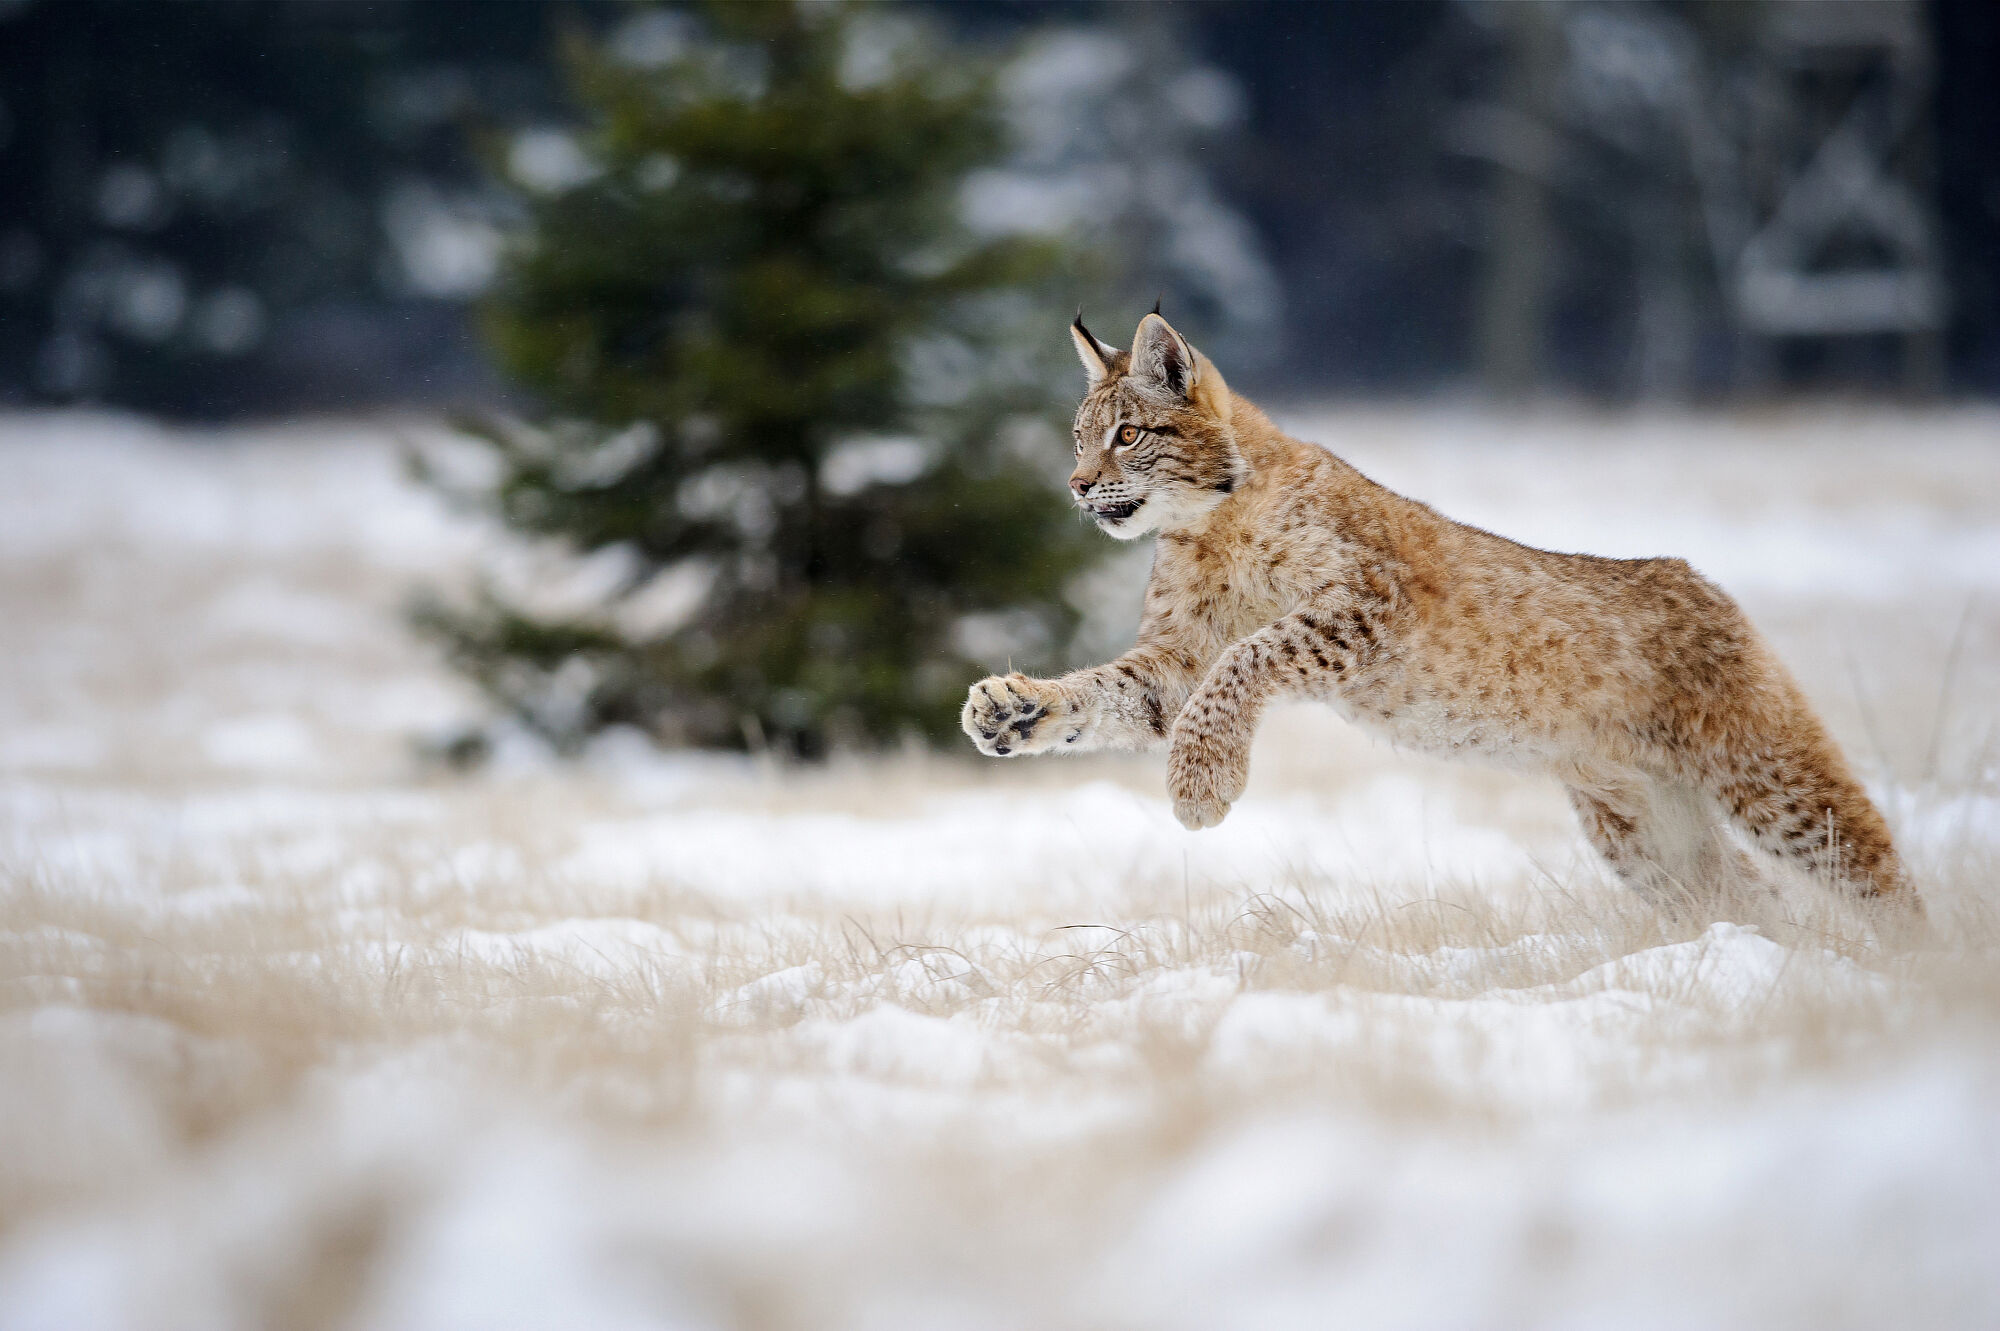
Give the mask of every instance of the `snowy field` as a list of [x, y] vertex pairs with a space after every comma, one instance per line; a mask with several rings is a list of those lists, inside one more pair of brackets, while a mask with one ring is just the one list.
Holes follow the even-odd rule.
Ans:
[[919, 754], [798, 771], [755, 759], [660, 755], [616, 735], [568, 768], [520, 743], [474, 778], [426, 767], [414, 742], [472, 714], [475, 703], [400, 627], [411, 586], [461, 577], [486, 539], [400, 479], [393, 427], [318, 424], [198, 433], [88, 415], [0, 417], [0, 1328], [798, 1328], [1993, 1328], [2000, 1307], [2000, 414], [1825, 410], [1754, 417], [1497, 419], [1432, 412], [1294, 412], [1286, 423], [1447, 512], [1537, 544], [1611, 554], [1683, 553], [1736, 594], [1780, 646], [1885, 805], [1930, 904], [1931, 929], [1903, 934], [1795, 883], [1777, 900], [1664, 919], [1615, 889], [1588, 858], [1554, 786], [1390, 753], [1310, 710], [1267, 719], [1246, 801], [1214, 832], [1182, 832], [1163, 798], [1160, 758], [999, 763]]

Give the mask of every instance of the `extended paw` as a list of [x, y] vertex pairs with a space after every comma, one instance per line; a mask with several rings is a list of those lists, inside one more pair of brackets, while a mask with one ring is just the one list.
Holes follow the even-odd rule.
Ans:
[[1209, 738], [1177, 731], [1169, 749], [1167, 783], [1177, 819], [1190, 830], [1200, 830], [1218, 825], [1246, 789], [1248, 770], [1247, 751], [1241, 746], [1220, 744]]
[[1067, 715], [1056, 687], [1050, 682], [1031, 679], [1018, 673], [987, 678], [972, 686], [961, 717], [962, 727], [981, 752], [994, 756], [1022, 756], [1055, 747], [1074, 735], [1075, 727], [1066, 723]]

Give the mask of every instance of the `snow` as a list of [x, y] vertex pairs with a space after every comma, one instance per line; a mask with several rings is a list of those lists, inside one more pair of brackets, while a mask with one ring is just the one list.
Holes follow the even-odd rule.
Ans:
[[608, 978], [639, 972], [686, 954], [676, 938], [659, 926], [643, 920], [602, 918], [572, 920], [514, 932], [468, 929], [444, 936], [437, 947], [441, 953], [503, 963], [543, 962], [574, 968], [585, 974]]
[[1287, 417], [1384, 480], [1512, 536], [1610, 553], [1681, 553], [1746, 601], [1857, 759], [1923, 881], [1937, 930], [1910, 940], [1796, 882], [1716, 918], [1664, 918], [1604, 881], [1552, 786], [1387, 752], [1313, 709], [1275, 712], [1259, 741], [1250, 793], [1220, 828], [1193, 836], [1171, 818], [1157, 758], [994, 763], [903, 755], [798, 771], [738, 756], [664, 755], [623, 731], [566, 767], [524, 740], [472, 778], [424, 768], [410, 743], [474, 705], [396, 619], [413, 581], [461, 579], [492, 539], [403, 480], [396, 448], [430, 426], [321, 423], [213, 433], [85, 413], [0, 419], [0, 834], [0, 1327], [1324, 1327], [1990, 1327], [2000, 1315], [2000, 997], [1993, 866], [2000, 857], [2000, 626], [1982, 606], [2000, 567], [2000, 420], [1980, 411], [1621, 420], [1339, 409]]
[[775, 826], [765, 813], [700, 807], [595, 823], [581, 829], [579, 850], [560, 862], [560, 873], [594, 881], [640, 884], [660, 878], [729, 898], [799, 896], [880, 904], [931, 899], [939, 883], [949, 882], [958, 902], [1005, 901], [1027, 880], [1041, 891], [1079, 898], [1110, 879], [1254, 881], [1305, 871], [1333, 877], [1365, 874], [1378, 881], [1423, 881], [1434, 875], [1498, 876], [1525, 870], [1523, 853], [1501, 830], [1449, 822], [1405, 777], [1389, 777], [1370, 784], [1333, 816], [1300, 797], [1246, 807], [1209, 837], [1191, 843], [1181, 835], [1163, 798], [1098, 781], [1055, 792], [1019, 792], [1007, 801], [1009, 824], [1032, 824], [1035, 836], [1017, 838], [996, 854], [991, 796], [975, 791], [933, 796], [898, 816], [796, 813]]
[[[1221, 1074], [1245, 1075], [1311, 1060], [1339, 1061], [1349, 1049], [1393, 1045], [1403, 1074], [1421, 1076], [1489, 1107], [1530, 1116], [1699, 1086], [1715, 1074], [1709, 1062], [1664, 1056], [1655, 1041], [1664, 1032], [1713, 1028], [1749, 1018], [1791, 990], [1862, 1004], [1882, 1000], [1887, 981], [1838, 955], [1785, 948], [1738, 925], [1718, 921], [1697, 939], [1645, 949], [1590, 968], [1570, 980], [1525, 988], [1492, 987], [1485, 996], [1433, 998], [1393, 993], [1250, 992], [1235, 998], [1209, 1036], [1208, 1063]], [[1460, 976], [1497, 973], [1500, 967], [1486, 949], [1447, 948], [1446, 967]]]
[[[2000, 1179], [2000, 1152], [1972, 1141], [1990, 1120], [1986, 1086], [1945, 1065], [1930, 1065], [1894, 1083], [1853, 1086], [1837, 1097], [1810, 1088], [1710, 1118], [1692, 1138], [1685, 1123], [1638, 1111], [1560, 1135], [1536, 1133], [1498, 1145], [1444, 1142], [1372, 1124], [1304, 1117], [1255, 1122], [1208, 1144], [1155, 1196], [1117, 1259], [1120, 1325], [1319, 1327], [1334, 1306], [1349, 1325], [1598, 1327], [1968, 1325], [1991, 1297], [1992, 1197]], [[1929, 1176], [1924, 1158], [1940, 1140], [1972, 1149], [1949, 1179]], [[1761, 1285], [1812, 1295], [1745, 1308], [1742, 1293]], [[1847, 1228], [1857, 1216], [1871, 1217], [1859, 1233]]]

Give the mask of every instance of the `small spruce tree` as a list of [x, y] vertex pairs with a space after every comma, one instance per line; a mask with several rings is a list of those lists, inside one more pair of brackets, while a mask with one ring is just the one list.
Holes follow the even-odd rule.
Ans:
[[958, 218], [963, 179], [1005, 150], [984, 75], [896, 12], [805, 2], [651, 12], [639, 51], [574, 42], [567, 61], [585, 122], [558, 184], [525, 196], [526, 224], [508, 253], [485, 322], [504, 366], [547, 407], [545, 422], [475, 429], [498, 468], [487, 498], [511, 529], [561, 544], [612, 572], [601, 599], [580, 611], [536, 612], [488, 585], [469, 603], [429, 606], [421, 616], [502, 708], [564, 746], [609, 723], [637, 724], [672, 742], [822, 753], [828, 746], [951, 734], [967, 682], [994, 661], [989, 640], [1006, 639], [1022, 667], [1047, 664], [1075, 624], [1061, 591], [1093, 547], [1059, 491], [1067, 451], [1060, 396], [1074, 389], [1053, 283], [1074, 289], [1074, 256], [1039, 238], [975, 241]]

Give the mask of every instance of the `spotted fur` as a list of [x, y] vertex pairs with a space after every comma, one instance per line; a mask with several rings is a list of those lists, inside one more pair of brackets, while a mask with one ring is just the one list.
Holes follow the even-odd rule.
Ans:
[[1652, 896], [1703, 890], [1751, 872], [1723, 826], [1734, 825], [1755, 845], [1861, 894], [1913, 898], [1886, 826], [1790, 675], [1732, 599], [1678, 558], [1620, 560], [1536, 550], [1450, 519], [1376, 484], [1324, 449], [1286, 437], [1156, 313], [1143, 321], [1129, 353], [1103, 345], [1078, 323], [1071, 330], [1091, 384], [1076, 416], [1075, 499], [1113, 537], [1158, 536], [1137, 644], [1114, 661], [1047, 681], [1008, 674], [972, 686], [962, 724], [981, 751], [998, 756], [1167, 746], [1169, 789], [1178, 818], [1193, 830], [1218, 824], [1246, 787], [1251, 741], [1263, 706], [1280, 697], [1313, 698], [1405, 748], [1486, 760], [1554, 776], [1566, 786], [1586, 836], [1623, 880]]

